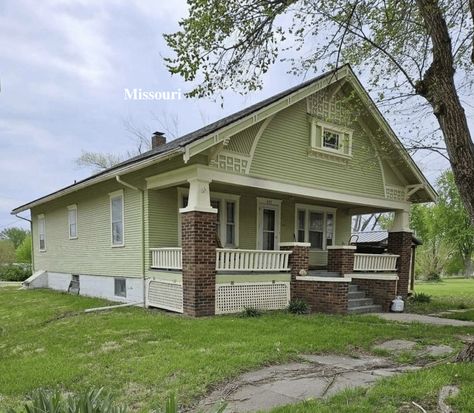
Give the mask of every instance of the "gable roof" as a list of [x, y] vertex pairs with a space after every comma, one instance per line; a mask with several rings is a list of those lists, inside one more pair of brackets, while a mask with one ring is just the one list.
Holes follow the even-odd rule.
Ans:
[[105, 180], [113, 178], [118, 175], [138, 170], [164, 159], [184, 153], [188, 145], [209, 137], [228, 127], [237, 123], [278, 102], [282, 101], [322, 80], [329, 79], [337, 80], [349, 74], [349, 79], [354, 79], [359, 92], [363, 92], [365, 98], [369, 100], [370, 106], [374, 109], [378, 119], [389, 132], [411, 167], [434, 200], [436, 196], [435, 191], [419, 169], [403, 146], [353, 72], [349, 65], [345, 65], [337, 69], [332, 70], [290, 88], [248, 107], [174, 140], [131, 158], [112, 167], [99, 172], [68, 186], [13, 209], [11, 213], [16, 214], [61, 196]]

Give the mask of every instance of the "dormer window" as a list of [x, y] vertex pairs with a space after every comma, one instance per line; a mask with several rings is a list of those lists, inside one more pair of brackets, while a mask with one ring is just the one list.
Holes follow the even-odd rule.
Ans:
[[340, 134], [334, 131], [328, 129], [324, 129], [323, 134], [323, 147], [328, 148], [328, 149], [339, 150], [340, 146]]
[[346, 161], [352, 157], [352, 138], [353, 130], [346, 127], [326, 122], [308, 114], [308, 119], [310, 123], [310, 147], [309, 154], [323, 159], [340, 161], [338, 160]]

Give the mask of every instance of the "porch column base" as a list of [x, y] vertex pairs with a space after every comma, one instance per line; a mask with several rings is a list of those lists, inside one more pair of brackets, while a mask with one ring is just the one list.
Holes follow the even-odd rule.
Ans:
[[309, 268], [309, 251], [310, 245], [309, 243], [293, 242], [285, 242], [280, 244], [280, 250], [289, 250], [293, 252], [289, 256], [289, 264], [291, 273], [290, 294], [291, 299], [302, 298], [298, 296], [296, 287], [297, 283], [296, 278], [301, 275], [306, 274]]
[[405, 298], [407, 297], [409, 289], [409, 284], [410, 268], [412, 248], [411, 249], [412, 241], [412, 232], [402, 231], [398, 231], [396, 232], [389, 232], [387, 249], [389, 253], [399, 255], [397, 262], [397, 271], [399, 278], [397, 290], [397, 295], [400, 295]]
[[327, 270], [330, 272], [334, 272], [338, 273], [342, 276], [352, 273], [354, 269], [354, 255], [356, 248], [355, 246], [327, 246], [328, 254], [328, 261]]
[[216, 267], [216, 224], [217, 216], [215, 212], [192, 211], [186, 212], [182, 211], [182, 269], [183, 291], [183, 308], [184, 314], [196, 317], [214, 315], [215, 309]]

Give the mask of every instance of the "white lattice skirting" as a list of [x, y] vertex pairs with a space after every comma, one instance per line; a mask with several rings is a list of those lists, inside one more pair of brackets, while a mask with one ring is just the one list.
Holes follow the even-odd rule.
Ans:
[[147, 304], [148, 306], [160, 308], [181, 313], [183, 313], [183, 288], [181, 284], [163, 280], [151, 280], [148, 282], [147, 295]]
[[262, 310], [272, 310], [283, 309], [288, 306], [290, 298], [290, 283], [286, 282], [260, 282], [258, 283], [246, 283], [220, 284], [216, 285], [216, 314], [223, 314], [236, 313], [241, 311], [246, 307], [256, 308]]

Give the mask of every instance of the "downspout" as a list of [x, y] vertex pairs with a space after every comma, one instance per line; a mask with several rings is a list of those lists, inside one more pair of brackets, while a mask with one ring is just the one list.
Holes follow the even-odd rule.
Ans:
[[33, 244], [34, 246], [33, 229], [33, 225], [32, 220], [22, 217], [17, 214], [15, 214], [15, 218], [16, 217], [19, 219], [26, 221], [30, 223], [31, 245], [31, 269], [33, 274], [35, 270], [34, 263], [34, 251]]
[[136, 191], [140, 192], [141, 198], [141, 216], [142, 214], [141, 221], [141, 234], [142, 266], [142, 280], [143, 302], [143, 307], [146, 308], [146, 287], [145, 256], [145, 200], [144, 198], [145, 190], [130, 184], [121, 180], [120, 176], [116, 174], [116, 181], [122, 185]]

